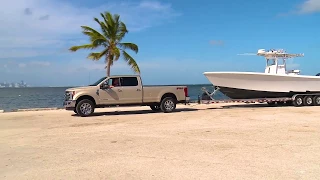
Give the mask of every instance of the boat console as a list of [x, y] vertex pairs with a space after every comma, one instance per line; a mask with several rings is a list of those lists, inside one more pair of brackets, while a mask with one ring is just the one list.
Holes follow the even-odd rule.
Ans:
[[[299, 57], [303, 57], [305, 55], [303, 54], [290, 54], [286, 53], [283, 49], [278, 50], [272, 49], [268, 51], [265, 51], [265, 49], [259, 49], [257, 53], [258, 56], [262, 56], [265, 57], [266, 61], [265, 73], [271, 74], [275, 74], [294, 75], [298, 75], [300, 74], [300, 70], [293, 70], [287, 71], [286, 66], [286, 60], [289, 58]], [[282, 59], [282, 61], [278, 60], [281, 59]]]

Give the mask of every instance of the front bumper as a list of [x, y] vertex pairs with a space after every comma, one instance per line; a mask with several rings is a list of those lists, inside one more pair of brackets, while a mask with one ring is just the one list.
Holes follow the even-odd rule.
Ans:
[[74, 110], [76, 105], [76, 101], [72, 100], [70, 101], [64, 101], [63, 105], [66, 110]]

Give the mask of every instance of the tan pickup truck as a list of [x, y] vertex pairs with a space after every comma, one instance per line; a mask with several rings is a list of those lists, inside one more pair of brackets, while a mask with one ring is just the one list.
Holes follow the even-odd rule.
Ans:
[[187, 86], [143, 86], [142, 84], [141, 77], [137, 75], [123, 75], [119, 76], [103, 77], [95, 83], [89, 86], [66, 89], [65, 95], [64, 106], [66, 110], [72, 110], [79, 115], [83, 117], [85, 116], [89, 116], [93, 113], [95, 108], [100, 108], [114, 106], [150, 106], [153, 111], [171, 112], [175, 110], [177, 103], [186, 103], [189, 101], [188, 90]]

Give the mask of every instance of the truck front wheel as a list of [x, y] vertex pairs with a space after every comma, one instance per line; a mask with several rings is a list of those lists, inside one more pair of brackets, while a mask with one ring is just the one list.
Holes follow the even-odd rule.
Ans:
[[78, 102], [76, 106], [76, 110], [77, 114], [81, 116], [82, 117], [91, 116], [89, 115], [93, 114], [94, 110], [94, 106], [93, 102], [87, 99], [84, 99], [79, 102]]
[[161, 102], [160, 107], [162, 111], [166, 113], [171, 112], [174, 110], [175, 110], [176, 106], [176, 100], [174, 98], [170, 97], [168, 97], [164, 98]]

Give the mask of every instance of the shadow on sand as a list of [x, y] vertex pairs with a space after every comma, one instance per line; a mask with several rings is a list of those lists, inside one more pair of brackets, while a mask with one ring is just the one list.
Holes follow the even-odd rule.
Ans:
[[270, 105], [266, 103], [257, 103], [251, 104], [253, 103], [249, 103], [247, 104], [242, 104], [230, 105], [226, 105], [222, 106], [223, 109], [236, 108], [274, 108], [279, 107], [277, 108], [286, 107], [292, 107], [292, 105], [290, 104], [283, 104], [279, 105], [275, 104], [276, 105]]
[[[160, 111], [161, 112], [157, 112], [150, 110], [134, 110], [132, 111], [120, 111], [104, 112], [96, 112], [89, 117], [95, 116], [114, 115], [130, 115], [143, 114], [160, 113], [164, 113]], [[186, 108], [180, 108], [170, 113], [187, 112], [194, 111], [198, 111], [198, 109]], [[74, 114], [71, 116], [78, 116], [80, 115]]]

